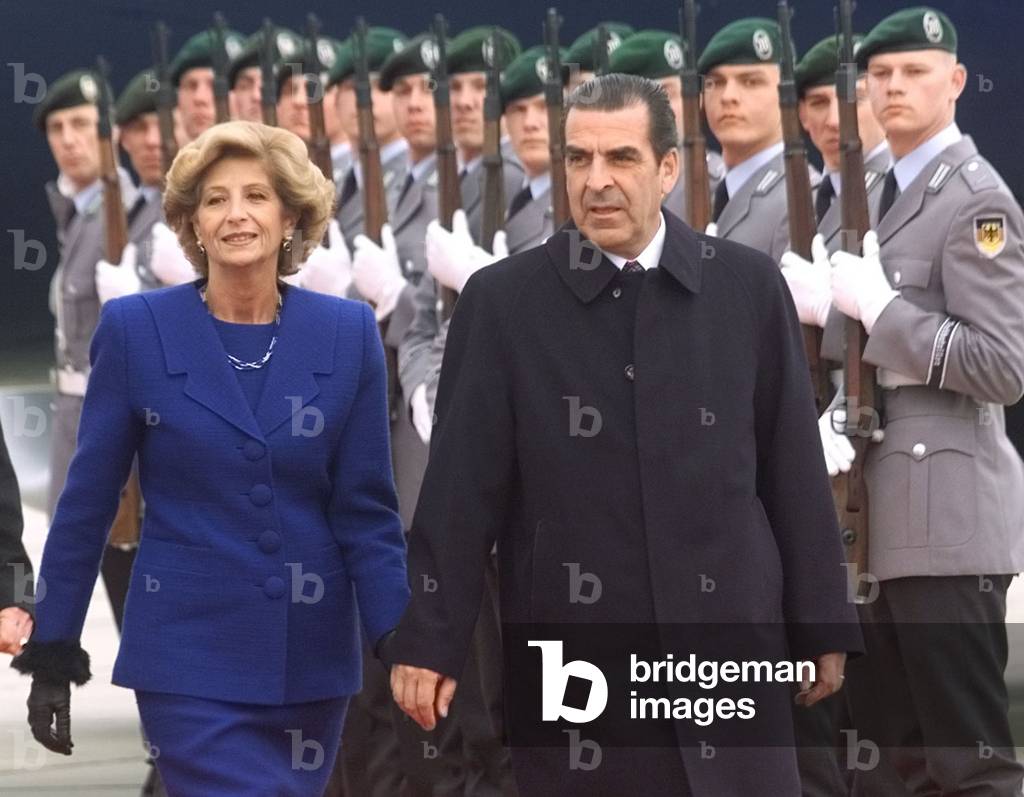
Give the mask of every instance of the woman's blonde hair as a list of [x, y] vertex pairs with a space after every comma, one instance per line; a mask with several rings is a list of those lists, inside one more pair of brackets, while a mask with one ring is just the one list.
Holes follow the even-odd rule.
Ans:
[[294, 214], [297, 219], [291, 252], [281, 250], [278, 259], [278, 275], [292, 274], [321, 241], [332, 214], [335, 194], [334, 186], [309, 159], [306, 146], [298, 136], [283, 129], [246, 121], [233, 121], [215, 125], [180, 150], [167, 174], [163, 200], [164, 213], [168, 226], [173, 229], [186, 256], [202, 276], [208, 276], [208, 257], [199, 249], [192, 222], [199, 204], [203, 180], [211, 166], [225, 157], [251, 157], [261, 161], [287, 213]]

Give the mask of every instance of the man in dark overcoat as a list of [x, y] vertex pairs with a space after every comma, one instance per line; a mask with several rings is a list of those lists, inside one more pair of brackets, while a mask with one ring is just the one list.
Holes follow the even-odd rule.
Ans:
[[[848, 591], [798, 320], [782, 275], [771, 257], [736, 243], [699, 235], [660, 205], [679, 175], [675, 123], [664, 89], [643, 78], [612, 73], [578, 87], [565, 102], [566, 179], [573, 220], [541, 246], [482, 269], [470, 278], [453, 314], [439, 386], [430, 460], [410, 536], [409, 576], [414, 597], [394, 636], [385, 645], [394, 696], [405, 711], [427, 730], [446, 713], [471, 640], [490, 548], [497, 541], [501, 614], [507, 630], [525, 624], [619, 623], [623, 629], [656, 628], [668, 638], [673, 624], [699, 624], [704, 634], [724, 641], [747, 634], [754, 653], [815, 662], [817, 671], [800, 700], [811, 704], [839, 689], [846, 655], [862, 645]], [[675, 723], [678, 744], [606, 748], [582, 765], [577, 751], [519, 744], [513, 735], [513, 759], [520, 795], [799, 795], [800, 789], [792, 743], [792, 716], [786, 698], [760, 706], [763, 733], [756, 746], [697, 746], [693, 724]], [[511, 711], [542, 699], [523, 687], [523, 651], [510, 651], [506, 635], [506, 683]], [[616, 636], [594, 627], [606, 651], [616, 647]], [[568, 729], [587, 734], [585, 722]]]

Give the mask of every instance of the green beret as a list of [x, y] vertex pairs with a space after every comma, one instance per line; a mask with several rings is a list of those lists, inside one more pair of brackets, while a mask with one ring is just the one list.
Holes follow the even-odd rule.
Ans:
[[95, 104], [99, 96], [99, 85], [95, 75], [91, 70], [79, 69], [66, 74], [47, 86], [43, 99], [36, 105], [33, 115], [33, 122], [42, 132], [46, 132], [46, 118], [51, 112], [85, 104]]
[[[212, 67], [214, 62], [214, 53], [218, 38], [215, 30], [208, 29], [194, 35], [186, 42], [173, 59], [169, 67], [170, 77], [174, 86], [177, 88], [183, 75], [188, 70], [199, 67]], [[227, 56], [229, 62], [240, 54], [245, 43], [244, 37], [235, 30], [226, 30], [224, 36], [224, 45]]]
[[877, 24], [863, 40], [856, 57], [860, 67], [865, 68], [871, 55], [893, 52], [936, 49], [956, 54], [957, 47], [957, 32], [947, 15], [940, 11], [927, 7], [920, 6], [899, 11], [887, 17]]
[[[228, 73], [228, 85], [233, 88], [241, 71], [247, 68], [260, 65], [261, 54], [263, 46], [263, 31], [259, 30], [244, 41], [242, 48], [230, 62]], [[304, 49], [304, 41], [298, 34], [291, 30], [283, 27], [275, 27], [272, 51], [275, 68], [282, 62], [301, 60]]]
[[670, 76], [678, 76], [683, 63], [683, 50], [678, 35], [667, 31], [655, 30], [644, 30], [633, 35], [611, 54], [609, 61], [609, 67], [612, 72], [623, 73], [648, 78], [654, 80]]
[[439, 51], [432, 33], [422, 33], [407, 42], [401, 50], [392, 54], [385, 60], [380, 69], [379, 87], [384, 91], [390, 91], [398, 78], [430, 72], [436, 66], [439, 55]]
[[[315, 65], [319, 66], [321, 82], [326, 89], [329, 80], [332, 68], [336, 66], [343, 53], [343, 42], [328, 36], [319, 36], [316, 41], [316, 58]], [[314, 67], [314, 59], [307, 41], [303, 51], [303, 72], [311, 72]]]
[[[814, 87], [826, 85], [835, 85], [836, 73], [839, 69], [840, 61], [838, 42], [836, 35], [830, 35], [823, 39], [808, 50], [796, 66], [794, 76], [798, 93], [802, 96], [807, 89]], [[863, 37], [855, 33], [854, 38], [854, 52], [856, 53]]]
[[[541, 44], [528, 49], [519, 55], [503, 72], [501, 82], [501, 97], [503, 107], [516, 100], [536, 95], [544, 92], [544, 81], [547, 71], [546, 48]], [[560, 49], [560, 57], [565, 59], [565, 49]]]
[[480, 26], [463, 31], [452, 40], [447, 49], [447, 65], [449, 74], [486, 71], [490, 65], [490, 38], [493, 31], [498, 35], [499, 58], [497, 64], [499, 69], [509, 64], [522, 50], [519, 40], [508, 31], [496, 26]]
[[[388, 57], [401, 51], [408, 42], [406, 35], [398, 30], [387, 27], [369, 27], [367, 33], [366, 42], [368, 66], [371, 73], [379, 71]], [[355, 39], [353, 34], [343, 44], [349, 50], [341, 52], [339, 60], [335, 67], [329, 71], [328, 87], [340, 82], [355, 74], [356, 69], [355, 58]]]
[[752, 17], [735, 21], [724, 27], [713, 36], [706, 46], [698, 61], [698, 71], [703, 74], [720, 65], [728, 65], [778, 63], [781, 56], [781, 35], [777, 22], [767, 18]]
[[[580, 71], [594, 72], [596, 68], [594, 60], [594, 47], [597, 37], [599, 25], [580, 35], [568, 48], [565, 57], [565, 63], [577, 65]], [[623, 42], [633, 35], [634, 29], [625, 23], [610, 21], [602, 22], [608, 33], [608, 48], [609, 56], [617, 50]]]
[[159, 85], [155, 73], [151, 68], [137, 74], [127, 85], [115, 102], [114, 120], [116, 124], [123, 125], [142, 114], [157, 111], [157, 89]]
[[347, 76], [354, 73], [354, 54], [352, 41], [350, 39], [341, 43], [336, 52], [336, 56], [332, 64], [326, 71], [326, 78], [323, 82], [325, 90], [338, 84]]

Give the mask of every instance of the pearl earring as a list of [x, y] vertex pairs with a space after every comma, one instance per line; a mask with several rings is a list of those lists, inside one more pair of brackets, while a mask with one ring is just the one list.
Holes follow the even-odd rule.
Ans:
[[290, 252], [292, 248], [292, 244], [293, 236], [289, 234], [283, 239], [281, 247], [286, 252]]
[[205, 255], [206, 254], [206, 250], [204, 246], [199, 238], [197, 238], [196, 241], [197, 246], [200, 252]]

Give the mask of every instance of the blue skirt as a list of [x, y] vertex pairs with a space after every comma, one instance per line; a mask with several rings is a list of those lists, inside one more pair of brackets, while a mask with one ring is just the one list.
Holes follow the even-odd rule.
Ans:
[[169, 797], [321, 797], [335, 763], [349, 697], [278, 706], [247, 704], [155, 692], [136, 691], [136, 701], [149, 746]]

